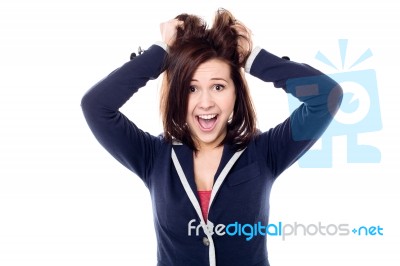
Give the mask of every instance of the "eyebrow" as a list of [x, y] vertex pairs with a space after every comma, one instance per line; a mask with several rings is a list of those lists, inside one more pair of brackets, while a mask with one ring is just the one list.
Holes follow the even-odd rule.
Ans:
[[[227, 83], [229, 82], [223, 78], [212, 78], [209, 80], [217, 81], [221, 81], [221, 80], [226, 82]], [[190, 80], [193, 81], [197, 81], [198, 83], [198, 80], [194, 79]]]

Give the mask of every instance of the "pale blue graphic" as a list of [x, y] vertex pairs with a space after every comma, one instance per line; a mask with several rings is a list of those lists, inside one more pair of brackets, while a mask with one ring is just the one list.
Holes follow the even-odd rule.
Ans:
[[[382, 125], [379, 100], [376, 75], [375, 70], [371, 69], [366, 70], [340, 72], [328, 75], [333, 79], [340, 84], [344, 92], [342, 104], [336, 116], [321, 138], [321, 149], [318, 150], [314, 149], [310, 150], [299, 159], [299, 167], [316, 168], [325, 168], [332, 167], [332, 140], [334, 136], [341, 136], [345, 135], [347, 138], [347, 163], [379, 163], [381, 160], [381, 154], [379, 149], [372, 145], [358, 144], [358, 134], [378, 131], [382, 129]], [[344, 39], [339, 39], [339, 45], [342, 71], [345, 69], [348, 40]], [[367, 49], [358, 59], [347, 68], [348, 70], [370, 58], [373, 55], [371, 50]], [[316, 59], [333, 68], [339, 70], [324, 54], [318, 51], [316, 55]], [[300, 103], [296, 98], [289, 96], [289, 104], [291, 111], [298, 107]], [[309, 86], [315, 85], [315, 80], [310, 80]], [[300, 81], [301, 85], [304, 86], [304, 81]]]

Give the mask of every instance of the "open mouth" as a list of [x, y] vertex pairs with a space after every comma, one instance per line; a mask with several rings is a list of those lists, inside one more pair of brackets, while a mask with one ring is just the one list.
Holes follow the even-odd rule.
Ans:
[[217, 114], [208, 114], [206, 115], [200, 115], [196, 116], [198, 122], [201, 130], [204, 131], [212, 131], [216, 124], [216, 123], [218, 116]]

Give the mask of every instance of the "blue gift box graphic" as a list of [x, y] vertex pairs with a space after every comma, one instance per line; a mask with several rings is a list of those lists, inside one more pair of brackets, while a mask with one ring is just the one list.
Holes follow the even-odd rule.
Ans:
[[[347, 138], [347, 163], [379, 163], [381, 159], [381, 154], [379, 149], [372, 145], [358, 144], [358, 134], [378, 131], [382, 129], [382, 125], [376, 74], [375, 70], [371, 69], [363, 70], [336, 73], [327, 75], [340, 84], [344, 92], [342, 104], [338, 112], [327, 129], [321, 137], [321, 149], [311, 149], [300, 158], [298, 162], [300, 167], [315, 168], [323, 168], [332, 167], [332, 141], [334, 136], [341, 136], [345, 135]], [[322, 86], [323, 79], [314, 78], [288, 79], [288, 84], [295, 84], [298, 86]], [[341, 52], [343, 66], [345, 58], [347, 45], [347, 40], [339, 40], [339, 45]], [[288, 99], [291, 112], [299, 106], [300, 102], [290, 94]], [[373, 55], [369, 49], [350, 67], [350, 68], [362, 62]], [[328, 65], [333, 66], [327, 58], [318, 52], [316, 58]], [[293, 136], [296, 140], [296, 133], [294, 129]]]

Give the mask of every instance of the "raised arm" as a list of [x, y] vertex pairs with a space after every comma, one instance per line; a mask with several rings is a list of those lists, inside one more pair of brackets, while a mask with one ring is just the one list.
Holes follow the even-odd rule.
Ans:
[[124, 105], [127, 100], [150, 80], [158, 77], [161, 73], [164, 59], [166, 52], [163, 48], [157, 45], [153, 45], [141, 55], [138, 56], [133, 59], [114, 71], [102, 80], [96, 84], [86, 93], [82, 99], [81, 104], [85, 118], [92, 132], [100, 143], [112, 156], [129, 169], [135, 173], [147, 183], [147, 175], [152, 166], [156, 152], [160, 145], [160, 140], [141, 130], [123, 114], [118, 109]]
[[260, 146], [263, 151], [270, 166], [275, 172], [276, 176], [292, 164], [314, 144], [327, 128], [339, 108], [341, 101], [343, 92], [338, 83], [326, 75], [315, 69], [307, 65], [280, 58], [260, 48], [255, 48], [249, 57], [246, 63], [245, 70], [255, 77], [267, 82], [273, 82], [274, 86], [279, 88], [283, 88], [286, 92], [291, 94], [303, 103], [291, 114], [289, 118], [279, 125], [262, 134], [260, 138]]

